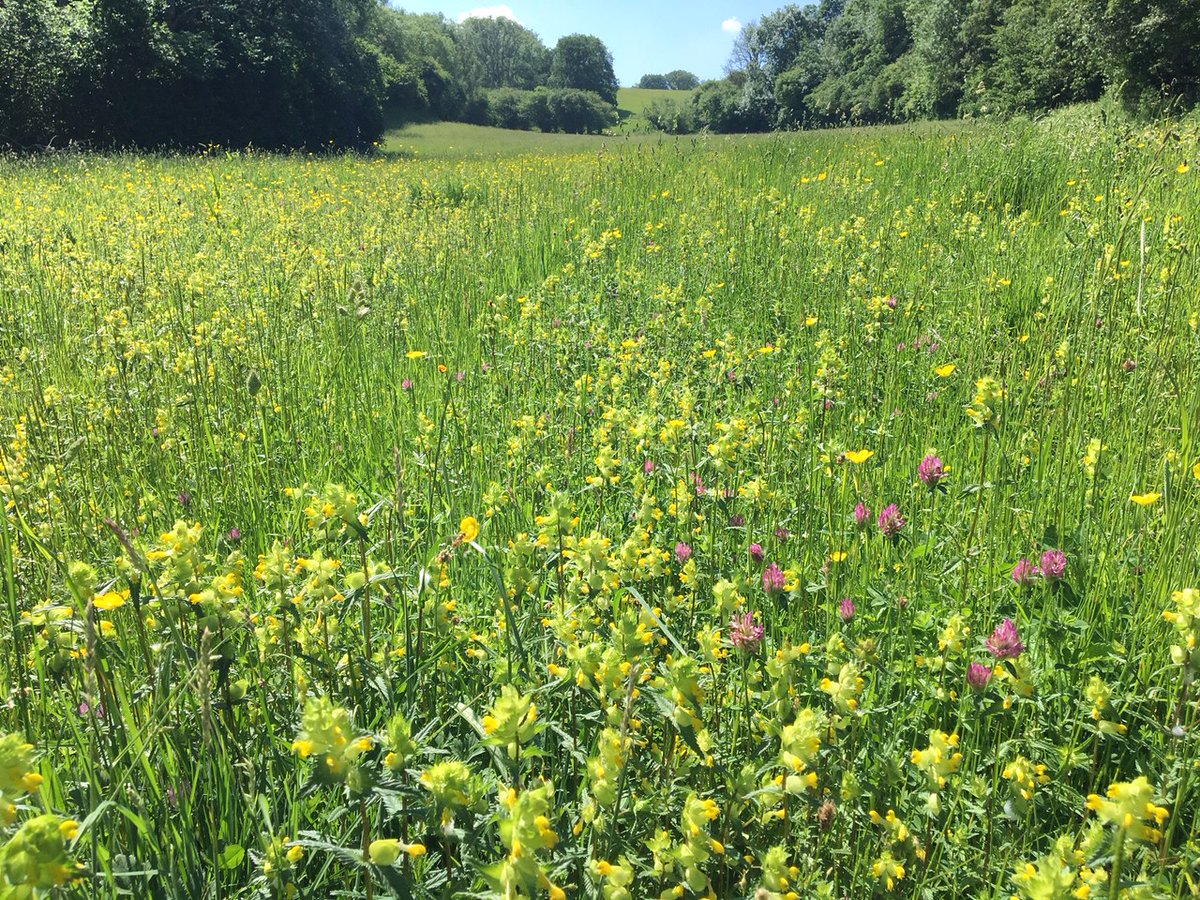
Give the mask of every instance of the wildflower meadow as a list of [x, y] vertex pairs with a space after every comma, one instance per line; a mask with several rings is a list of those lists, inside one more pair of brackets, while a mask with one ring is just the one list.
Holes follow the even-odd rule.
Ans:
[[70, 155], [0, 159], [0, 679], [0, 898], [332, 898], [1168, 898], [1200, 895], [1200, 257], [1200, 165], [1197, 127], [1050, 120], [727, 137], [609, 139], [592, 150], [488, 157], [289, 156], [213, 151], [200, 157]]

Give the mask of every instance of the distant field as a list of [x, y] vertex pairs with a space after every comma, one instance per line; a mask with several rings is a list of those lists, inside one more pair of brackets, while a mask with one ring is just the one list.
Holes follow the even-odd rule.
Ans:
[[386, 153], [427, 158], [446, 158], [495, 155], [502, 156], [526, 153], [572, 153], [593, 150], [615, 140], [628, 140], [632, 135], [638, 140], [663, 140], [665, 136], [654, 132], [642, 114], [648, 104], [661, 99], [685, 101], [691, 92], [681, 91], [623, 88], [618, 91], [618, 104], [621, 120], [612, 136], [550, 134], [504, 129], [453, 122], [438, 122], [409, 124], [386, 132], [382, 147]]
[[386, 133], [383, 143], [384, 153], [425, 158], [449, 158], [491, 156], [510, 156], [522, 154], [549, 154], [589, 152], [604, 146], [633, 141], [658, 141], [671, 139], [661, 134], [580, 135], [511, 130], [453, 122], [438, 122], [409, 125]]
[[689, 98], [692, 92], [672, 90], [631, 88], [618, 89], [618, 107], [621, 116], [620, 131], [648, 130], [650, 126], [643, 114], [646, 107], [655, 101], [664, 100], [683, 102]]
[[693, 92], [689, 91], [665, 90], [659, 89], [623, 88], [618, 90], [618, 108], [640, 115], [650, 103], [660, 100], [671, 100], [679, 102], [687, 100]]

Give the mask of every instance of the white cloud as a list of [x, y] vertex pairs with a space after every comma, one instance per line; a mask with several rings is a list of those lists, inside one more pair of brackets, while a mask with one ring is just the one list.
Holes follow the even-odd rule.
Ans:
[[729, 33], [737, 33], [741, 31], [742, 26], [737, 17], [730, 17], [722, 22], [721, 25], [722, 30]]
[[520, 24], [511, 7], [506, 4], [478, 7], [458, 14], [457, 21], [461, 23], [470, 18], [507, 18]]

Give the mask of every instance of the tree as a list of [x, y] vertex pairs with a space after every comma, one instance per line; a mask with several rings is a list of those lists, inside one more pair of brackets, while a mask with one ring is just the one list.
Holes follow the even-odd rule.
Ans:
[[46, 144], [57, 139], [80, 137], [75, 125], [82, 111], [75, 103], [81, 92], [85, 22], [77, 7], [58, 4], [50, 0], [26, 0], [20, 3], [0, 4], [0, 145], [24, 147]]
[[910, 7], [912, 31], [911, 63], [912, 75], [902, 100], [902, 110], [905, 116], [943, 118], [952, 116], [957, 112], [964, 90], [966, 48], [963, 43], [964, 27], [967, 14], [967, 0], [930, 0]]
[[468, 91], [464, 49], [460, 47], [457, 25], [436, 14], [411, 14], [381, 4], [365, 24], [364, 38], [368, 46], [375, 48], [383, 69], [384, 101], [390, 118], [404, 120], [427, 117], [456, 118], [464, 115]]
[[673, 134], [687, 134], [695, 131], [695, 110], [689, 102], [678, 102], [674, 99], [654, 100], [643, 109], [643, 115], [655, 130]]
[[1156, 113], [1177, 102], [1187, 109], [1200, 103], [1200, 11], [1196, 0], [1089, 0], [1092, 21], [1096, 27], [1108, 80], [1117, 87], [1120, 98], [1130, 109], [1145, 113]]
[[666, 75], [656, 74], [645, 74], [638, 82], [637, 87], [643, 89], [650, 89], [663, 90], [670, 89], [671, 85]]
[[693, 90], [699, 85], [699, 80], [696, 75], [686, 70], [673, 70], [664, 76], [668, 88], [672, 90], [688, 91]]
[[[840, 10], [840, 0], [831, 3], [827, 1], [820, 6], [790, 4], [743, 27], [727, 69], [740, 69], [745, 75], [741, 104], [743, 125], [760, 121], [760, 127], [769, 128], [782, 119], [793, 122], [810, 118], [803, 98], [820, 81], [819, 49], [825, 33], [827, 20], [833, 9]], [[782, 83], [787, 100], [781, 100], [777, 88], [785, 73]]]
[[904, 57], [911, 44], [911, 33], [902, 0], [849, 0], [839, 16], [830, 23], [824, 34], [821, 59], [826, 76], [807, 98], [808, 105], [826, 120], [870, 123], [893, 120], [903, 114], [901, 99], [913, 74], [913, 59]]
[[1091, 36], [1079, 4], [1072, 0], [1017, 0], [1004, 13], [1000, 24], [991, 36], [993, 60], [976, 73], [981, 86], [972, 101], [975, 106], [987, 105], [989, 111], [1009, 114], [1048, 109], [1075, 102], [1098, 99], [1103, 86], [1100, 55]]
[[468, 74], [474, 85], [483, 88], [507, 87], [530, 90], [546, 82], [550, 65], [550, 52], [535, 33], [506, 17], [491, 18], [469, 18], [460, 25], [460, 41]]
[[719, 81], [704, 81], [692, 96], [692, 102], [696, 126], [720, 133], [733, 133], [751, 130], [741, 107], [742, 89], [727, 79]]
[[618, 85], [613, 69], [611, 53], [600, 39], [591, 35], [573, 34], [560, 39], [554, 49], [548, 85], [555, 88], [572, 88], [594, 92], [611, 104], [615, 105]]

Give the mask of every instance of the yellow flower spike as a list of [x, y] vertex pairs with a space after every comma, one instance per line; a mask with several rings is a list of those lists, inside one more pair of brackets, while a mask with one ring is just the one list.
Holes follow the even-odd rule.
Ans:
[[869, 449], [861, 449], [853, 451], [847, 451], [845, 455], [848, 460], [856, 465], [863, 464], [874, 455], [874, 451]]

